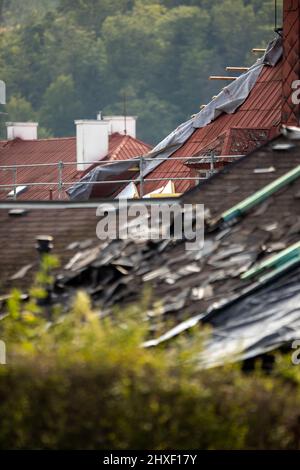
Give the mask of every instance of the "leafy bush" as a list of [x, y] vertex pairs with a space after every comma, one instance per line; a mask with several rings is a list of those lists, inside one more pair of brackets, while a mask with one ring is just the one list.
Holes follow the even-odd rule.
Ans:
[[17, 291], [13, 292], [8, 304], [8, 314], [0, 323], [0, 337], [7, 342], [7, 366], [0, 366], [0, 449], [186, 449], [299, 448], [299, 416], [300, 402], [299, 387], [300, 375], [298, 369], [290, 365], [290, 360], [278, 355], [273, 373], [266, 375], [258, 368], [254, 373], [244, 374], [238, 366], [229, 365], [211, 370], [198, 370], [197, 361], [203, 335], [198, 329], [187, 337], [182, 336], [165, 348], [151, 349], [141, 348], [148, 326], [144, 318], [145, 304], [137, 305], [104, 318], [94, 311], [86, 294], [79, 291], [74, 302], [67, 313], [56, 307], [50, 309], [45, 302], [45, 289], [52, 280], [48, 270], [56, 263], [46, 257], [31, 293], [31, 299], [24, 302]]

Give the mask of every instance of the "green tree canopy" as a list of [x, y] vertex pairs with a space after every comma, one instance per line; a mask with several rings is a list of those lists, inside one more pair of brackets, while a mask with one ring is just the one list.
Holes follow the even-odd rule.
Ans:
[[138, 137], [154, 145], [181, 122], [199, 110], [199, 106], [208, 102], [222, 85], [208, 81], [208, 75], [222, 73], [226, 65], [249, 65], [254, 59], [250, 54], [251, 47], [262, 46], [273, 37], [274, 17], [274, 6], [272, 0], [168, 0], [28, 0], [1, 0], [0, 5], [0, 57], [1, 79], [6, 80], [8, 100], [19, 97], [15, 104], [20, 106], [19, 115], [23, 116], [25, 102], [30, 105], [41, 125], [54, 135], [68, 135], [74, 133], [74, 118], [94, 118], [98, 110], [106, 112], [123, 113], [125, 92], [128, 114], [138, 114]]

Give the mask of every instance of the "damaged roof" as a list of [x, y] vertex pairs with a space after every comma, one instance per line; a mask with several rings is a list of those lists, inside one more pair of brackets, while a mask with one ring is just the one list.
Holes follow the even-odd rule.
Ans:
[[39, 263], [39, 257], [35, 245], [36, 237], [41, 234], [54, 236], [54, 249], [53, 253], [59, 257], [62, 266], [66, 263], [73, 252], [82, 248], [87, 248], [99, 242], [96, 236], [96, 205], [86, 203], [84, 207], [76, 207], [69, 203], [57, 203], [45, 206], [38, 203], [33, 203], [29, 206], [25, 203], [12, 204], [8, 209], [0, 209], [0, 235], [1, 245], [0, 290], [2, 294], [12, 287], [25, 288], [31, 284], [35, 273], [38, 269]]
[[[175, 148], [168, 160], [155, 167], [147, 176], [148, 180], [152, 179], [161, 178], [167, 175], [182, 178], [195, 175], [195, 169], [190, 166], [186, 167], [185, 161], [174, 160], [174, 157], [190, 157], [209, 154], [222, 155], [245, 154], [265, 141], [277, 135], [281, 125], [299, 125], [299, 102], [292, 99], [292, 92], [299, 77], [299, 69], [300, 51], [299, 44], [300, 4], [296, 1], [284, 1], [282, 6], [283, 16], [282, 28], [276, 28], [277, 38], [269, 44], [263, 57], [247, 71], [236, 79], [233, 83], [223, 89], [221, 93], [212, 99], [196, 117], [196, 128], [193, 133], [185, 138], [179, 148]], [[199, 125], [199, 118], [211, 113], [214, 107], [220, 112], [219, 97], [227, 93], [233, 96], [233, 106], [220, 107], [224, 114], [217, 113], [213, 115], [214, 119], [204, 121], [203, 125]], [[176, 191], [182, 193], [193, 186], [193, 182], [183, 180], [176, 183]], [[155, 186], [154, 182], [148, 182], [145, 187], [146, 192], [151, 192]], [[270, 132], [265, 139], [258, 137], [263, 129]], [[254, 79], [250, 85], [252, 75]]]
[[[55, 237], [56, 251], [62, 253], [62, 267], [56, 286], [58, 300], [62, 292], [71, 295], [77, 287], [85, 288], [92, 298], [95, 305], [104, 315], [117, 305], [123, 306], [139, 299], [144, 287], [151, 286], [153, 295], [146, 315], [151, 326], [152, 346], [187, 329], [201, 321], [208, 322], [221, 330], [211, 339], [219, 342], [223, 331], [226, 341], [235, 336], [235, 343], [226, 344], [226, 348], [237, 348], [237, 338], [246, 338], [245, 347], [240, 351], [233, 350], [241, 357], [249, 357], [278, 347], [298, 329], [299, 309], [295, 307], [299, 292], [298, 286], [300, 259], [300, 166], [299, 155], [300, 147], [299, 130], [284, 129], [284, 134], [239, 161], [230, 164], [222, 171], [186, 194], [181, 202], [204, 203], [207, 216], [207, 226], [204, 247], [194, 251], [186, 251], [184, 241], [147, 241], [117, 240], [104, 244], [91, 235], [95, 230], [96, 218], [89, 208], [63, 209], [60, 215], [58, 210], [48, 209], [37, 214], [38, 209], [31, 209], [24, 217], [5, 219], [9, 217], [7, 208], [1, 210], [1, 241], [5, 240], [6, 246], [1, 242], [1, 256], [6, 256], [6, 263], [10, 263], [7, 252], [16, 251], [16, 239], [6, 240], [6, 234], [13, 229], [7, 224], [19, 224], [16, 234], [30, 232], [29, 238], [33, 251], [34, 237], [42, 230]], [[26, 248], [23, 255], [15, 258], [14, 271], [23, 269], [23, 279], [27, 279], [26, 266], [32, 262], [32, 256], [25, 257]], [[177, 325], [173, 331], [165, 330], [165, 337], [157, 337], [156, 329], [163, 319], [172, 319]], [[1, 265], [0, 278], [8, 288], [6, 270]], [[271, 317], [277, 320], [271, 325], [272, 331], [263, 327]], [[259, 306], [260, 299], [267, 299], [269, 295], [264, 312]], [[40, 222], [34, 231], [30, 222], [33, 218]], [[211, 364], [216, 365], [221, 358], [216, 355]], [[71, 224], [73, 228], [66, 234], [64, 229]], [[77, 243], [88, 239], [87, 246]], [[242, 308], [247, 308], [247, 313], [240, 313]], [[10, 286], [16, 282], [10, 279]], [[207, 354], [202, 360], [207, 361]]]
[[[265, 65], [254, 87], [245, 101], [234, 114], [223, 114], [214, 121], [204, 127], [197, 129], [181, 148], [171, 155], [167, 161], [162, 163], [145, 178], [154, 178], [177, 177], [184, 178], [198, 175], [186, 165], [184, 161], [174, 160], [174, 157], [183, 157], [187, 159], [199, 155], [206, 155], [212, 151], [217, 155], [244, 155], [265, 143], [271, 137], [275, 135], [277, 129], [281, 122], [281, 114], [282, 100], [281, 96], [282, 78], [282, 60], [273, 67]], [[183, 193], [195, 185], [192, 181], [183, 181], [176, 181], [176, 192]], [[154, 182], [145, 183], [145, 192], [151, 192], [158, 184]]]
[[[194, 157], [205, 156], [236, 155], [240, 156], [248, 153], [266, 142], [277, 134], [282, 120], [282, 101], [283, 65], [282, 55], [283, 51], [282, 38], [278, 35], [274, 40], [270, 42], [263, 57], [259, 58], [248, 70], [224, 88], [202, 109], [189, 120], [181, 124], [151, 151], [145, 155], [143, 170], [143, 190], [140, 186], [140, 175], [133, 175], [131, 179], [135, 181], [141, 197], [154, 191], [161, 187], [163, 181], [172, 180], [175, 186], [175, 194], [181, 194], [196, 185], [199, 179], [199, 169], [190, 163]], [[86, 182], [103, 181], [108, 179], [107, 168], [106, 173], [98, 169], [97, 174], [91, 172], [90, 177], [70, 188], [69, 193], [71, 199], [86, 200], [93, 196]], [[114, 179], [124, 179], [122, 175], [124, 168], [120, 166], [119, 176], [116, 168], [113, 168]], [[204, 163], [203, 169], [207, 168]]]

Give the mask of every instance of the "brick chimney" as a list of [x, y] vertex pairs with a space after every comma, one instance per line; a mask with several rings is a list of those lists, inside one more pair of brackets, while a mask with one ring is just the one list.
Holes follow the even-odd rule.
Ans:
[[300, 109], [299, 104], [295, 104], [292, 102], [293, 84], [296, 80], [300, 80], [300, 0], [283, 0], [283, 58], [282, 81], [282, 97], [283, 101], [282, 106], [282, 110], [281, 123], [288, 125], [299, 125]]

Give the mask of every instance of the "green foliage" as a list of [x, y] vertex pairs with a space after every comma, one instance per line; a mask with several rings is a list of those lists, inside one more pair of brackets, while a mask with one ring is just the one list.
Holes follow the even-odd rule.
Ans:
[[35, 112], [33, 111], [31, 103], [26, 100], [26, 99], [19, 95], [12, 95], [6, 107], [7, 116], [9, 121], [17, 121], [15, 120], [24, 121], [34, 121], [37, 117]]
[[134, 2], [133, 0], [61, 0], [60, 3], [59, 10], [65, 14], [70, 15], [71, 19], [82, 26], [97, 32], [99, 32], [103, 22], [107, 17], [112, 16], [117, 12], [120, 14], [124, 14], [130, 10]]
[[145, 314], [151, 293], [146, 293], [141, 303], [116, 312], [110, 317], [102, 316], [92, 308], [90, 299], [84, 292], [78, 291], [73, 303], [63, 310], [61, 306], [49, 306], [44, 300], [53, 281], [50, 273], [59, 263], [51, 256], [45, 256], [28, 299], [24, 300], [18, 291], [13, 291], [8, 302], [6, 315], [0, 322], [0, 336], [7, 344], [7, 366], [0, 366], [0, 449], [7, 449], [202, 449], [283, 449], [300, 448], [299, 435], [300, 375], [299, 368], [291, 366], [290, 359], [277, 355], [275, 369], [267, 375], [258, 367], [254, 373], [244, 375], [238, 366], [230, 365], [210, 370], [200, 370], [197, 362], [206, 332], [197, 328], [187, 336], [181, 335], [166, 347], [146, 349], [141, 346], [147, 336], [148, 324]]
[[[44, 96], [42, 106], [40, 112], [41, 120], [47, 127], [51, 127], [53, 132], [57, 136], [72, 135], [73, 131], [73, 123], [77, 116], [80, 109], [80, 106], [77, 99], [74, 82], [70, 75], [60, 75], [47, 89]], [[68, 126], [65, 125], [67, 121]]]
[[189, 116], [198, 111], [201, 104], [207, 103], [221, 85], [207, 81], [208, 74], [223, 73], [225, 65], [249, 65], [253, 59], [249, 53], [250, 48], [263, 45], [272, 38], [274, 11], [273, 0], [226, 0], [222, 2], [214, 0], [27, 0], [5, 0], [0, 3], [0, 57], [1, 79], [6, 80], [9, 105], [6, 110], [15, 116], [20, 105], [18, 120], [31, 114], [31, 109], [44, 130], [43, 135], [51, 134], [58, 136], [75, 134], [74, 118], [94, 118], [98, 111], [124, 113], [123, 93], [127, 93], [127, 109], [129, 114], [138, 114], [138, 136], [147, 142], [155, 144]]
[[56, 7], [58, 3], [58, 0], [0, 0], [0, 15], [2, 9], [2, 14], [1, 18], [2, 22], [9, 25], [13, 24], [13, 25], [22, 23], [22, 22], [30, 20], [32, 13], [40, 14], [40, 15]]

